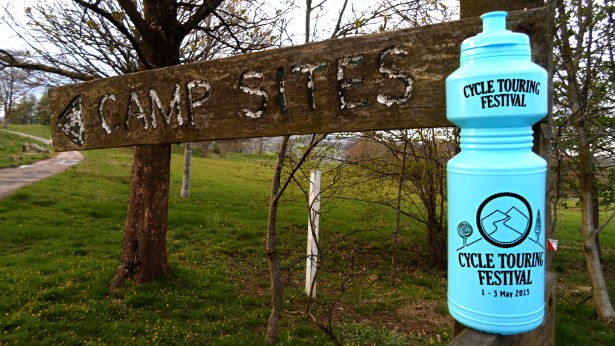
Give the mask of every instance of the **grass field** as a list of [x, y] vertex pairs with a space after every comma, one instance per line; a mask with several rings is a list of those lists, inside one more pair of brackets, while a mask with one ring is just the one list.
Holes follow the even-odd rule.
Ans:
[[[8, 132], [0, 131], [0, 168], [7, 167], [15, 167], [27, 164], [50, 157], [50, 154], [44, 153], [38, 153], [22, 152], [22, 145], [27, 142], [33, 142], [33, 140], [17, 135]], [[43, 127], [33, 126], [26, 126], [27, 130], [31, 131], [27, 133], [33, 134], [30, 129], [36, 128], [36, 132], [42, 132], [44, 131]], [[11, 126], [10, 130], [14, 131], [18, 131], [17, 127]], [[34, 141], [38, 145], [47, 146], [41, 143]], [[48, 135], [43, 138], [49, 138]], [[46, 127], [48, 132], [49, 132], [48, 127]]]
[[11, 124], [8, 129], [11, 131], [21, 132], [47, 139], [51, 139], [51, 130], [49, 125], [23, 125]]
[[[216, 159], [193, 158], [192, 196], [186, 200], [179, 197], [183, 157], [173, 154], [169, 219], [168, 248], [171, 274], [161, 282], [139, 286], [131, 285], [111, 292], [108, 288], [118, 262], [127, 201], [130, 164], [130, 149], [85, 151], [86, 160], [64, 173], [23, 189], [0, 202], [0, 344], [175, 344], [252, 345], [263, 344], [270, 299], [267, 266], [263, 248], [271, 174], [271, 157], [239, 155]], [[327, 323], [327, 311], [332, 310], [334, 332], [345, 345], [405, 345], [446, 344], [452, 337], [452, 321], [446, 310], [446, 270], [429, 266], [423, 232], [418, 225], [406, 220], [402, 235], [400, 262], [402, 266], [397, 289], [389, 287], [390, 233], [393, 217], [390, 210], [343, 200], [332, 200], [325, 205], [321, 219], [321, 245], [329, 249], [320, 260], [319, 284], [313, 315], [317, 323], [305, 314], [307, 300], [303, 291], [306, 222], [307, 216], [300, 190], [294, 187], [283, 200], [278, 231], [286, 288], [280, 345], [326, 345], [332, 343], [318, 325]], [[553, 261], [553, 270], [557, 275], [557, 313], [556, 340], [558, 345], [615, 345], [615, 328], [597, 320], [591, 306], [589, 285], [578, 240], [578, 210], [563, 211], [556, 232], [561, 246]], [[601, 237], [605, 267], [612, 299], [615, 295], [615, 225], [611, 225]], [[339, 303], [331, 305], [340, 296]]]

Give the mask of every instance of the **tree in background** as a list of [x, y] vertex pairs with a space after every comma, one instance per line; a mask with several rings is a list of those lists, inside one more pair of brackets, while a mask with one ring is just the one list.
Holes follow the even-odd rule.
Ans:
[[[575, 1], [557, 0], [556, 5], [556, 27], [554, 83], [555, 120], [558, 125], [554, 148], [557, 162], [564, 162], [574, 168], [575, 179], [568, 180], [574, 188], [575, 195], [579, 198], [581, 209], [581, 232], [582, 247], [589, 276], [591, 281], [593, 302], [598, 315], [601, 319], [608, 320], [615, 318], [615, 312], [610, 301], [600, 259], [598, 236], [605, 226], [615, 215], [615, 211], [611, 210], [605, 223], [600, 224], [599, 215], [600, 204], [612, 207], [615, 182], [612, 178], [615, 136], [613, 111], [615, 88], [615, 60], [613, 60], [613, 36], [615, 32], [613, 17], [613, 2]], [[556, 187], [555, 191], [561, 191], [561, 187]]]
[[[336, 2], [325, 0], [319, 1], [305, 0], [304, 6], [305, 14], [303, 43], [307, 43], [326, 38], [331, 39], [425, 24], [430, 22], [434, 13], [444, 14], [447, 8], [439, 1], [424, 1], [420, 0], [406, 1], [401, 0], [365, 3], [360, 1], [345, 0], [341, 2]], [[313, 136], [312, 140], [298, 160], [292, 164], [285, 178], [283, 178], [285, 162], [290, 156], [288, 152], [290, 136], [284, 136], [278, 154], [278, 158], [273, 179], [269, 208], [266, 247], [266, 251], [269, 263], [272, 297], [272, 309], [269, 320], [267, 338], [269, 344], [275, 344], [279, 330], [283, 292], [283, 282], [281, 276], [280, 260], [277, 250], [277, 235], [276, 228], [279, 203], [288, 183], [294, 179], [294, 175], [300, 168], [316, 145], [327, 136]], [[284, 44], [284, 33], [288, 33], [285, 26], [289, 22], [282, 17], [279, 22], [281, 44]], [[324, 24], [326, 13], [334, 13], [338, 14], [330, 23]], [[287, 40], [292, 43], [293, 37], [286, 36]], [[329, 329], [328, 334], [333, 338], [333, 333]], [[288, 4], [294, 6], [294, 1]]]
[[15, 102], [33, 88], [28, 79], [30, 75], [27, 71], [23, 71], [19, 69], [0, 63], [0, 104], [2, 105], [3, 119], [3, 125], [4, 129], [8, 129], [9, 117], [13, 111]]
[[[424, 225], [429, 249], [428, 253], [431, 264], [444, 265], [446, 261], [446, 163], [454, 155], [458, 140], [453, 129], [440, 128], [436, 129], [425, 129], [369, 132], [363, 133], [363, 138], [354, 145], [347, 160], [371, 179], [368, 189], [382, 191], [377, 194], [371, 193], [360, 194], [369, 202], [387, 206], [395, 210], [396, 225], [392, 234], [391, 283], [394, 287], [398, 263], [397, 259], [402, 215]], [[395, 190], [379, 189], [374, 188], [374, 183], [377, 187], [391, 183], [396, 186]]]
[[[66, 2], [41, 2], [30, 8], [26, 8], [29, 24], [27, 28], [19, 28], [17, 21], [13, 20], [13, 28], [29, 47], [28, 59], [21, 58], [4, 51], [0, 55], [0, 61], [7, 66], [50, 73], [49, 84], [61, 84], [68, 80], [89, 80], [120, 74], [175, 65], [203, 57], [209, 47], [202, 43], [208, 38], [221, 43], [225, 49], [247, 51], [265, 48], [270, 39], [266, 26], [273, 20], [260, 11], [261, 2], [257, 0], [235, 1], [209, 0], [202, 1], [152, 0], [124, 0], [110, 1], [75, 0]], [[166, 245], [170, 159], [170, 144], [135, 146], [128, 209], [124, 229], [124, 240], [120, 262], [111, 287], [119, 287], [126, 281], [145, 282], [154, 280], [168, 273]], [[227, 4], [237, 4], [239, 13], [230, 9]]]
[[29, 94], [28, 95], [24, 95], [21, 99], [16, 101], [13, 106], [11, 111], [7, 114], [7, 118], [11, 123], [16, 124], [21, 124], [30, 125], [38, 123], [37, 118], [37, 105], [38, 103], [35, 95]]
[[48, 93], [44, 92], [39, 99], [37, 103], [36, 110], [37, 120], [39, 124], [44, 125], [49, 125], [50, 123], [49, 99]]
[[20, 124], [31, 125], [35, 124], [42, 125], [49, 125], [50, 121], [48, 93], [44, 92], [38, 99], [36, 95], [32, 93], [26, 93], [20, 98], [12, 102], [11, 110], [8, 111], [6, 119], [12, 124]]
[[[445, 177], [446, 160], [441, 166], [442, 160], [453, 156], [437, 152], [443, 145], [442, 136], [454, 143], [452, 133], [447, 130], [425, 129], [410, 131], [382, 131], [374, 133], [367, 133], [367, 138], [380, 144], [389, 155], [376, 151], [364, 162], [359, 165], [384, 179], [394, 179], [397, 187], [397, 196], [385, 203], [395, 209], [396, 217], [396, 226], [392, 233], [391, 284], [395, 287], [398, 265], [397, 256], [401, 226], [401, 215], [403, 214], [425, 224], [430, 248], [429, 252], [432, 263], [441, 264], [446, 260], [446, 228], [444, 204], [446, 200]], [[386, 1], [376, 5], [377, 9], [370, 11], [352, 10], [352, 23], [341, 25], [339, 20], [333, 33], [341, 35], [362, 33], [412, 27], [450, 20], [451, 12], [443, 1], [420, 1]], [[418, 168], [419, 162], [422, 162], [422, 174]], [[414, 174], [409, 171], [409, 167], [414, 167]], [[414, 157], [414, 164], [410, 160], [410, 156]], [[423, 150], [432, 150], [430, 152], [419, 152]], [[409, 203], [410, 208], [402, 206]], [[421, 183], [420, 179], [429, 179]], [[435, 178], [438, 184], [432, 184]], [[420, 202], [416, 204], [417, 196]], [[372, 15], [365, 16], [365, 12]], [[393, 167], [386, 166], [393, 163]], [[363, 143], [368, 145], [369, 141]]]

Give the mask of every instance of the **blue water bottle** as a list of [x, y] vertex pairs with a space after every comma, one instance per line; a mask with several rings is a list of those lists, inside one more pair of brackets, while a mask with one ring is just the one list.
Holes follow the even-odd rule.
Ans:
[[451, 315], [462, 324], [480, 331], [497, 334], [515, 334], [529, 331], [541, 325], [544, 316], [545, 266], [545, 234], [544, 230], [546, 161], [532, 152], [532, 126], [547, 114], [547, 71], [532, 62], [528, 35], [506, 31], [506, 12], [491, 12], [483, 15], [483, 32], [464, 41], [461, 47], [460, 67], [446, 79], [446, 96], [447, 118], [461, 128], [461, 152], [448, 162], [448, 304]]

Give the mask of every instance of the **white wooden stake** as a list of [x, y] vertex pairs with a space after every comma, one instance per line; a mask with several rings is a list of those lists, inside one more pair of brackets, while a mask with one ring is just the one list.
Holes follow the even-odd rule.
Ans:
[[307, 295], [312, 297], [316, 296], [316, 285], [315, 281], [316, 277], [318, 253], [318, 246], [317, 246], [319, 230], [320, 195], [321, 177], [321, 172], [318, 170], [312, 170], [310, 176], [310, 189], [308, 202], [310, 209], [308, 224], [306, 271], [305, 291]]

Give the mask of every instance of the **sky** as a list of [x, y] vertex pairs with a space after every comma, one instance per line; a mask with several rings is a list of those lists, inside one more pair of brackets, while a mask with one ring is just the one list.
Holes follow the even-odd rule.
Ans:
[[[34, 5], [37, 1], [31, 0], [0, 0], [0, 49], [16, 49], [25, 48], [24, 43], [13, 32], [6, 23], [5, 20], [6, 13], [5, 9], [9, 9], [19, 18], [25, 21], [25, 14], [24, 9], [28, 6]], [[0, 119], [2, 119], [4, 115], [2, 109], [0, 109]]]
[[0, 0], [0, 48], [11, 48], [13, 49], [23, 47], [23, 42], [17, 37], [15, 35], [6, 23], [5, 15], [6, 16], [5, 8], [9, 8], [16, 17], [21, 18], [25, 22], [26, 19], [24, 9], [38, 2], [33, 0]]
[[[27, 21], [25, 14], [25, 8], [34, 5], [41, 0], [0, 0], [0, 48], [5, 48], [14, 49], [25, 48], [23, 41], [17, 37], [6, 23], [6, 13], [5, 9], [7, 9], [23, 23]], [[294, 44], [303, 43], [299, 36], [303, 36], [304, 28], [304, 21], [305, 1], [301, 0], [296, 0], [297, 5], [291, 11], [291, 16], [298, 19], [290, 21], [291, 27], [294, 34]], [[353, 0], [358, 7], [369, 5], [369, 0]], [[279, 7], [283, 2], [283, 0], [266, 0], [274, 7]], [[330, 3], [342, 3], [338, 0], [335, 0]]]

